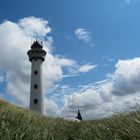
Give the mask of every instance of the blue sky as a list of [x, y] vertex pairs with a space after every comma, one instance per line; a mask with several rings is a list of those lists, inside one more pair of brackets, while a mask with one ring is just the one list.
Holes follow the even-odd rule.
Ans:
[[[5, 0], [0, 1], [0, 38], [1, 56], [0, 71], [0, 89], [1, 97], [23, 107], [28, 107], [28, 101], [24, 103], [25, 99], [29, 98], [30, 63], [21, 61], [28, 61], [26, 54], [26, 51], [30, 48], [31, 40], [35, 39], [35, 34], [44, 41], [45, 46], [49, 53], [49, 55], [46, 59], [44, 73], [49, 73], [50, 75], [45, 74], [44, 79], [46, 83], [44, 87], [47, 105], [47, 113], [51, 116], [75, 116], [78, 105], [80, 107], [85, 119], [89, 119], [111, 115], [116, 111], [118, 111], [134, 105], [140, 101], [140, 91], [139, 86], [140, 82], [138, 78], [140, 74], [139, 70], [140, 66], [140, 38], [140, 0], [75, 0], [63, 0], [59, 1], [55, 0], [41, 0], [39, 1], [27, 0], [22, 1], [16, 0], [11, 1]], [[17, 52], [16, 56], [8, 51], [8, 59], [5, 55], [7, 49], [12, 50], [16, 48]], [[23, 87], [23, 96], [25, 92], [25, 98], [17, 94]], [[19, 61], [15, 65], [15, 60]], [[33, 28], [29, 25], [35, 25]], [[119, 103], [115, 102], [120, 99]], [[15, 89], [18, 85], [19, 89]], [[23, 32], [21, 36], [20, 32]], [[26, 34], [22, 36], [24, 32]], [[20, 33], [21, 37], [18, 36]], [[21, 70], [22, 68], [26, 71]]]

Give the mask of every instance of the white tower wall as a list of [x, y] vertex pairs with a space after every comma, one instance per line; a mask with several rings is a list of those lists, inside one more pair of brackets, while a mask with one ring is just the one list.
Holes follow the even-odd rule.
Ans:
[[[31, 79], [30, 96], [30, 109], [35, 110], [33, 111], [41, 112], [39, 113], [43, 114], [43, 99], [44, 99], [43, 95], [42, 80], [42, 60], [38, 59], [33, 59], [32, 62]], [[34, 101], [35, 99], [39, 100], [37, 102], [37, 104], [34, 103]], [[34, 86], [37, 85], [37, 88]]]

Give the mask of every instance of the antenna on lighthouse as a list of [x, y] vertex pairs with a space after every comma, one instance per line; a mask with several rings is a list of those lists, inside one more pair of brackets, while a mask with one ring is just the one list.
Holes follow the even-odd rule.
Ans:
[[35, 41], [38, 41], [38, 38], [36, 33], [35, 37]]

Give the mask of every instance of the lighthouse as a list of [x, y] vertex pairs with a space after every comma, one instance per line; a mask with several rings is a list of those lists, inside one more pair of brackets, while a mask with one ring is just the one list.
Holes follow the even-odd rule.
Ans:
[[42, 64], [45, 60], [46, 52], [47, 51], [43, 50], [43, 44], [37, 41], [33, 41], [35, 42], [31, 45], [31, 49], [27, 52], [28, 58], [29, 56], [29, 60], [31, 63], [31, 77], [30, 94], [30, 109], [32, 110], [40, 113], [43, 114], [43, 101], [44, 97], [43, 95], [42, 78]]

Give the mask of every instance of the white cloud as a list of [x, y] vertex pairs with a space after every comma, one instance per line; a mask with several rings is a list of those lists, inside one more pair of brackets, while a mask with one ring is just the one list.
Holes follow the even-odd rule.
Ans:
[[[43, 65], [43, 72], [44, 89], [46, 93], [54, 86], [55, 88], [55, 82], [60, 80], [64, 77], [64, 73], [63, 68], [68, 69], [68, 74], [78, 74], [83, 72], [87, 72], [95, 68], [96, 65], [90, 64], [86, 64], [80, 67], [75, 60], [69, 59], [65, 57], [58, 56], [53, 56], [51, 52], [52, 48], [53, 38], [48, 36], [48, 34], [51, 30], [49, 26], [47, 21], [37, 18], [29, 17], [23, 19], [16, 23], [10, 21], [6, 21], [0, 25], [0, 49], [1, 47], [0, 56], [0, 64], [0, 71], [4, 71], [6, 73], [4, 75], [0, 74], [0, 81], [3, 82], [3, 80], [7, 82], [7, 92], [12, 98], [15, 103], [19, 105], [27, 107], [29, 103], [30, 75], [31, 65], [29, 61], [28, 62], [27, 52], [30, 48], [31, 43], [30, 38], [35, 36], [36, 33], [42, 37], [49, 38], [47, 41], [44, 39], [44, 48], [49, 52], [46, 57], [46, 60]], [[71, 88], [70, 85], [64, 85], [58, 86], [60, 91], [57, 97], [61, 96], [60, 101], [64, 100], [63, 101], [64, 105], [60, 110], [59, 107], [53, 98], [47, 100], [47, 111], [49, 115], [57, 116], [58, 114], [62, 114], [74, 116], [77, 111], [77, 107], [80, 107], [84, 118], [89, 119], [91, 118], [102, 117], [110, 115], [115, 111], [119, 111], [130, 106], [140, 102], [140, 66], [140, 58], [136, 58], [128, 60], [119, 60], [116, 65], [116, 69], [113, 74], [108, 75], [107, 79], [103, 81], [99, 81], [94, 84], [87, 85], [83, 86], [79, 86], [77, 90]], [[0, 94], [1, 98], [6, 98], [4, 94]], [[29, 23], [34, 24], [31, 28]], [[65, 93], [69, 93], [68, 94], [64, 96]], [[39, 21], [39, 24], [35, 21]], [[43, 29], [37, 29], [41, 27]], [[30, 30], [30, 33], [27, 31]], [[26, 29], [26, 25], [28, 26]]]
[[130, 0], [125, 0], [127, 4], [130, 4]]
[[114, 59], [108, 56], [103, 56], [102, 59], [104, 60], [108, 60], [106, 61], [110, 62], [114, 61]]
[[119, 60], [117, 64], [116, 65], [116, 66], [115, 77], [116, 75], [119, 76], [128, 81], [130, 81], [134, 79], [135, 79], [139, 78], [136, 76], [140, 75], [140, 68], [139, 70], [140, 66], [140, 58], [135, 58], [133, 59], [123, 60]]
[[[51, 29], [48, 25], [48, 21], [38, 18], [32, 17], [29, 17], [21, 19], [16, 23], [10, 21], [6, 21], [1, 24], [0, 25], [0, 49], [1, 47], [0, 55], [0, 59], [5, 61], [0, 61], [0, 70], [5, 72], [5, 75], [0, 74], [0, 82], [6, 81], [7, 83], [6, 87], [7, 91], [6, 96], [11, 96], [8, 98], [11, 98], [14, 103], [21, 106], [27, 107], [29, 106], [30, 82], [30, 78], [31, 64], [28, 59], [27, 52], [30, 48], [31, 44], [31, 38], [35, 39], [35, 37], [36, 33], [40, 39], [40, 36], [42, 40], [44, 40], [43, 45], [44, 43], [44, 48], [47, 52], [46, 60], [43, 64], [43, 74], [44, 90], [46, 95], [52, 87], [54, 87], [55, 82], [60, 80], [64, 77], [64, 73], [63, 68], [67, 69], [68, 74], [72, 73], [73, 72], [69, 70], [72, 69], [78, 72], [87, 72], [93, 68], [93, 65], [89, 64], [83, 66], [83, 68], [79, 66], [75, 60], [69, 59], [68, 58], [57, 55], [56, 56], [52, 55], [52, 48], [53, 38], [47, 35], [51, 31]], [[59, 114], [58, 107], [54, 100], [52, 99], [48, 99], [47, 102], [47, 114], [50, 115], [56, 116], [56, 114]], [[68, 86], [62, 86], [63, 90], [68, 90]], [[46, 38], [48, 39], [46, 41], [45, 38]], [[79, 69], [80, 67], [80, 71], [78, 71]]]
[[65, 111], [69, 115], [74, 115], [74, 111], [76, 114], [76, 110], [78, 106], [80, 107], [84, 118], [87, 119], [106, 117], [113, 114], [114, 112], [118, 112], [128, 108], [135, 105], [135, 104], [140, 102], [140, 79], [139, 81], [140, 73], [140, 58], [133, 58], [135, 59], [125, 60], [119, 60], [117, 64], [116, 65], [116, 69], [114, 73], [110, 74], [106, 80], [100, 82], [100, 81], [95, 83], [81, 87], [81, 89], [70, 94], [64, 96], [64, 106], [62, 109], [62, 113], [63, 115]]
[[75, 61], [71, 61], [74, 62], [72, 64], [74, 65], [69, 64], [72, 66], [70, 67], [68, 67], [67, 71], [68, 69], [68, 73], [64, 75], [63, 74], [63, 78], [71, 77], [78, 76], [81, 74], [86, 73], [98, 67], [98, 65], [96, 64], [89, 64], [89, 63], [82, 65], [78, 65]]
[[72, 66], [76, 65], [76, 61], [70, 59], [64, 58], [60, 56], [57, 56], [56, 59], [57, 63], [61, 66]]
[[[0, 55], [0, 59], [4, 61], [0, 61], [0, 69], [6, 72], [6, 79], [8, 83], [7, 86], [7, 90], [11, 96], [20, 97], [21, 94], [21, 98], [18, 99], [22, 101], [21, 104], [24, 104], [24, 102], [28, 101], [27, 94], [28, 96], [28, 92], [26, 90], [22, 90], [28, 88], [29, 82], [30, 65], [27, 60], [28, 60], [27, 56], [26, 55], [26, 51], [30, 43], [30, 38], [28, 38], [17, 24], [14, 23], [9, 21], [3, 22], [5, 23], [0, 24], [0, 49], [1, 47]], [[26, 88], [24, 88], [25, 86], [26, 84]]]
[[55, 117], [59, 116], [59, 109], [57, 105], [54, 100], [50, 99], [45, 99], [45, 108], [46, 110], [45, 111], [47, 116], [51, 116]]
[[140, 82], [140, 78], [139, 80], [140, 72], [140, 58], [135, 58], [131, 60], [119, 60], [117, 64], [116, 65], [116, 70], [112, 76], [111, 74], [111, 78], [115, 81], [116, 84], [114, 84], [114, 88], [113, 92], [114, 94], [122, 96], [123, 95], [129, 94], [133, 94], [140, 91], [140, 86], [139, 88]]
[[20, 19], [18, 23], [19, 26], [24, 32], [25, 33], [28, 35], [32, 36], [36, 36], [37, 34], [37, 37], [44, 36], [42, 37], [47, 36], [45, 35], [51, 32], [51, 29], [48, 25], [48, 21], [45, 20], [40, 18], [31, 17], [27, 17], [27, 18]]
[[132, 2], [136, 2], [138, 0], [125, 0], [126, 3], [129, 4]]
[[4, 82], [4, 76], [1, 76], [0, 74], [0, 83]]
[[90, 46], [94, 46], [94, 44], [92, 42], [91, 36], [91, 32], [86, 29], [82, 28], [79, 28], [75, 30], [75, 35], [76, 35], [78, 39], [90, 44]]
[[86, 64], [81, 66], [80, 65], [79, 72], [83, 73], [88, 72], [91, 70], [96, 68], [98, 66], [96, 65], [90, 64]]
[[[37, 34], [40, 39], [40, 37], [44, 40], [43, 45], [44, 43], [44, 48], [48, 53], [46, 57], [46, 61], [43, 64], [43, 73], [44, 89], [47, 94], [47, 90], [53, 86], [54, 82], [59, 80], [62, 79], [63, 75], [63, 71], [62, 67], [66, 67], [65, 66], [69, 67], [73, 65], [74, 64], [74, 60], [62, 57], [54, 56], [51, 53], [52, 45], [53, 41], [52, 37], [49, 37], [48, 34], [51, 30], [51, 29], [48, 25], [48, 21], [44, 20], [40, 18], [30, 17], [25, 18], [21, 19], [16, 23], [10, 21], [6, 21], [1, 24], [0, 25], [0, 49], [1, 47], [0, 55], [0, 59], [4, 61], [0, 61], [0, 70], [5, 72], [6, 73], [5, 78], [1, 75], [0, 79], [1, 81], [6, 80], [7, 84], [7, 93], [14, 99], [13, 101], [17, 104], [21, 106], [26, 106], [27, 108], [29, 104], [30, 84], [30, 78], [31, 64], [28, 59], [27, 52], [30, 48], [31, 44], [31, 38], [35, 39], [34, 38]], [[53, 104], [53, 109], [57, 108], [53, 102], [54, 101], [50, 101], [47, 103]], [[45, 38], [49, 39], [46, 42]]]
[[90, 42], [91, 41], [90, 32], [85, 29], [81, 28], [77, 28], [79, 29], [76, 29], [75, 34], [78, 38], [78, 39], [82, 40], [86, 42]]

